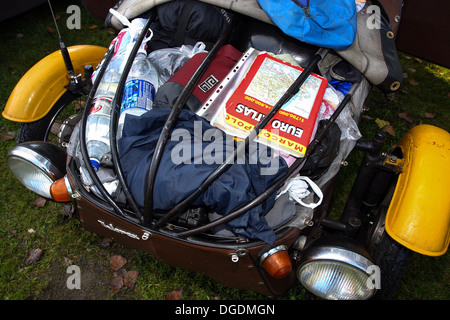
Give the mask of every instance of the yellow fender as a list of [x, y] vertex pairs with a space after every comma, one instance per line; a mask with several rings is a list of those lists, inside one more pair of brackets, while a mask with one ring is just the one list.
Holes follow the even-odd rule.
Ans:
[[[8, 100], [2, 115], [9, 120], [19, 122], [32, 122], [43, 118], [49, 111], [56, 102], [66, 91], [66, 87], [70, 80], [60, 51], [56, 51], [42, 59], [31, 68], [20, 80], [12, 92]], [[91, 45], [70, 46], [68, 49], [74, 69], [75, 75], [81, 74], [84, 75], [84, 65], [91, 65], [95, 68], [102, 59], [108, 49], [103, 47]]]
[[447, 250], [450, 238], [450, 133], [444, 130], [430, 125], [420, 125], [411, 129], [402, 139], [399, 144], [403, 153], [402, 168], [390, 206], [387, 213], [385, 227], [386, 231], [395, 241], [416, 252], [431, 256], [439, 256], [444, 254]]

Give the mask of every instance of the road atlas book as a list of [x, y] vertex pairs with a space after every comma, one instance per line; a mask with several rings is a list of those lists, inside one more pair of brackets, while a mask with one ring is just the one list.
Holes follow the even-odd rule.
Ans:
[[[227, 132], [238, 137], [245, 138], [258, 122], [264, 118], [301, 73], [303, 69], [276, 58], [263, 52], [258, 54], [240, 83], [232, 94], [227, 100], [219, 115], [214, 118], [213, 124]], [[298, 93], [282, 107], [264, 129], [259, 134], [258, 141], [297, 157], [302, 157], [305, 153], [315, 126], [317, 116], [327, 84], [327, 80], [315, 74], [311, 74], [304, 83]]]

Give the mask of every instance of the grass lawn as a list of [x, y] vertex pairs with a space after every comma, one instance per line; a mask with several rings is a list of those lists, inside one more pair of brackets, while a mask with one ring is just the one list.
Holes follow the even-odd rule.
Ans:
[[[169, 291], [183, 289], [183, 299], [268, 299], [255, 293], [226, 288], [201, 275], [165, 265], [147, 254], [127, 249], [117, 244], [103, 246], [101, 237], [82, 230], [77, 220], [62, 218], [62, 205], [48, 202], [41, 206], [35, 205], [36, 195], [22, 186], [11, 174], [6, 164], [6, 154], [15, 144], [13, 137], [19, 125], [0, 117], [0, 173], [3, 178], [0, 189], [0, 300], [46, 299], [165, 299]], [[404, 83], [399, 92], [388, 96], [374, 89], [369, 107], [361, 124], [361, 131], [368, 140], [378, 128], [376, 119], [388, 121], [392, 127], [386, 144], [387, 148], [394, 144], [414, 125], [426, 123], [450, 130], [450, 70], [399, 52], [405, 75]], [[58, 39], [48, 6], [44, 5], [16, 18], [1, 22], [2, 40], [0, 47], [0, 111], [2, 111], [13, 88], [26, 71], [46, 55], [58, 49]], [[433, 258], [416, 254], [394, 298], [401, 300], [427, 299], [445, 300], [450, 298], [449, 254]], [[54, 10], [59, 19], [59, 27], [66, 45], [89, 44], [108, 46], [113, 37], [112, 33], [104, 29], [103, 22], [92, 17], [81, 7], [81, 1], [54, 1]], [[121, 255], [127, 259], [126, 269], [140, 272], [134, 290], [124, 289], [114, 293], [107, 287], [114, 275], [108, 265], [112, 255]], [[348, 159], [349, 166], [344, 167], [340, 181], [342, 187], [333, 199], [333, 205], [341, 208], [350, 189], [361, 154], [356, 153]], [[83, 290], [68, 290], [66, 286], [66, 268], [73, 264], [83, 266]], [[80, 30], [69, 30], [65, 25], [68, 15], [65, 9], [71, 4], [78, 4], [82, 9], [81, 17], [82, 25]], [[292, 299], [309, 300], [315, 298], [298, 285], [279, 299]], [[38, 262], [26, 266], [25, 262], [31, 249], [41, 249], [43, 253]]]

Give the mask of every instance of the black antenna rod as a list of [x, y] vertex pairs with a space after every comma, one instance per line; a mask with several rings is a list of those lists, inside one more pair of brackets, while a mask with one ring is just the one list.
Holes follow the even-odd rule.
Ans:
[[58, 35], [59, 38], [60, 48], [61, 53], [68, 73], [69, 73], [71, 80], [77, 81], [76, 80], [76, 76], [75, 78], [74, 70], [70, 57], [69, 53], [61, 36], [53, 10], [51, 5], [50, 0], [48, 0], [48, 2], [54, 22]]

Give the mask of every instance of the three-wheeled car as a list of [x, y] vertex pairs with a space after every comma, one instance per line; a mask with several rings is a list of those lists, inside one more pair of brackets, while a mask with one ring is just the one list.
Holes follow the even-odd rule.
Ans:
[[[446, 184], [450, 181], [450, 134], [444, 130], [430, 125], [419, 125], [410, 130], [389, 153], [381, 153], [386, 135], [382, 130], [370, 139], [361, 139], [358, 124], [372, 88], [394, 93], [400, 86], [402, 74], [387, 13], [378, 1], [327, 1], [201, 0], [122, 0], [114, 7], [105, 22], [118, 32], [109, 49], [88, 44], [65, 48], [42, 59], [24, 75], [11, 94], [3, 113], [4, 118], [21, 123], [16, 146], [8, 153], [8, 164], [13, 173], [25, 186], [43, 197], [59, 202], [73, 202], [83, 228], [114, 240], [127, 247], [144, 251], [171, 265], [199, 272], [229, 287], [258, 292], [268, 296], [280, 296], [299, 282], [312, 293], [324, 299], [369, 299], [375, 296], [389, 298], [396, 287], [412, 252], [433, 256], [445, 254], [450, 240], [450, 201]], [[361, 150], [365, 152], [353, 188], [339, 220], [328, 218], [328, 208], [339, 170], [352, 150]], [[143, 53], [158, 75], [142, 99], [149, 109], [125, 116], [130, 96], [142, 94], [129, 83], [142, 89], [143, 79], [130, 78]], [[109, 73], [128, 40], [133, 45], [127, 46], [115, 78]], [[130, 36], [133, 21], [144, 21], [139, 30]]]

